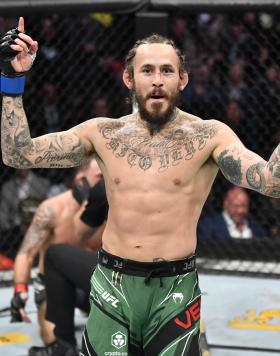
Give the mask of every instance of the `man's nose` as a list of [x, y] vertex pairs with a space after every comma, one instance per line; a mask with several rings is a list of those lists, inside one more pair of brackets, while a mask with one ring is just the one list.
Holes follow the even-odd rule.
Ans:
[[247, 215], [248, 211], [246, 207], [239, 207], [237, 210], [237, 212], [241, 215]]
[[155, 72], [153, 78], [153, 86], [158, 86], [156, 87], [163, 86], [162, 73], [160, 72]]

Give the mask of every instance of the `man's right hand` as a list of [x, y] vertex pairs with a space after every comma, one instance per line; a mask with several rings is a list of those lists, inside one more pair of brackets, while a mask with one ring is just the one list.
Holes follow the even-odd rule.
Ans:
[[31, 322], [30, 318], [27, 315], [24, 309], [28, 298], [28, 293], [26, 292], [16, 292], [13, 297], [11, 301], [11, 322], [23, 322], [21, 321], [27, 322]]
[[37, 41], [33, 41], [32, 38], [24, 33], [24, 20], [21, 16], [18, 23], [18, 28], [8, 31], [0, 41], [0, 68], [2, 72], [5, 76], [14, 76], [20, 73], [28, 71], [31, 67], [35, 58], [38, 49], [38, 45]]

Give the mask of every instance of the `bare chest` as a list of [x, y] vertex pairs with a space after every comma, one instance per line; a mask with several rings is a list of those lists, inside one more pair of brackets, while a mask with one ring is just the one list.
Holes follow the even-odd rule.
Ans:
[[118, 167], [118, 172], [123, 172], [124, 176], [131, 170], [140, 174], [146, 171], [146, 176], [150, 173], [157, 173], [164, 176], [167, 175], [172, 179], [184, 180], [189, 179], [195, 175], [210, 156], [213, 148], [213, 138], [215, 134], [215, 129], [210, 126], [191, 127], [187, 129], [182, 127], [165, 130], [163, 132], [152, 137], [147, 132], [136, 127], [111, 123], [99, 126], [100, 141], [99, 139], [99, 153], [104, 162], [110, 163], [106, 166], [113, 167], [113, 171]]

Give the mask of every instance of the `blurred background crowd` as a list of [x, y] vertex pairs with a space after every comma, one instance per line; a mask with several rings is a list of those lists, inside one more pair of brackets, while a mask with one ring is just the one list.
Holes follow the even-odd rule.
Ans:
[[[181, 13], [170, 13], [168, 23], [170, 36], [186, 55], [190, 81], [182, 95], [182, 109], [206, 119], [216, 119], [224, 122], [234, 130], [248, 148], [260, 154], [267, 160], [280, 140], [280, 57], [280, 28], [279, 15], [256, 12], [242, 12], [237, 14]], [[131, 112], [127, 91], [122, 82], [123, 57], [135, 41], [135, 17], [131, 15], [113, 15], [108, 13], [73, 15], [26, 16], [26, 31], [39, 42], [39, 53], [32, 71], [28, 75], [24, 101], [32, 135], [37, 136], [49, 132], [64, 130], [93, 117], [107, 116], [116, 118]], [[4, 166], [1, 160], [0, 193], [0, 252], [13, 259], [38, 204], [47, 197], [66, 190], [71, 182], [69, 170], [17, 170]], [[251, 191], [242, 192], [237, 202], [225, 194], [232, 187], [219, 175], [203, 211], [199, 233], [205, 231], [204, 223], [210, 232], [209, 219], [224, 211], [232, 221], [242, 219], [250, 227], [249, 220], [258, 225], [258, 233], [252, 228], [252, 234], [235, 235], [231, 229], [230, 237], [254, 238], [256, 234], [262, 238], [275, 239], [280, 238], [280, 200], [263, 197]], [[0, 17], [0, 36], [17, 25], [17, 19], [11, 17]], [[213, 238], [219, 239], [218, 234], [213, 234]]]

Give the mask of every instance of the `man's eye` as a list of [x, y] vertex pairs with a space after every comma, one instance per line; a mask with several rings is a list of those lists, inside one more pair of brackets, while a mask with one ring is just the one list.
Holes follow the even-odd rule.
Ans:
[[166, 73], [173, 73], [174, 72], [173, 69], [169, 68], [167, 68], [163, 69], [163, 72]]
[[146, 73], [150, 73], [153, 71], [150, 69], [146, 68], [142, 70], [144, 71], [142, 72]]

